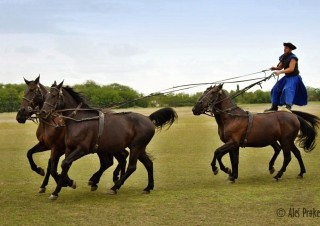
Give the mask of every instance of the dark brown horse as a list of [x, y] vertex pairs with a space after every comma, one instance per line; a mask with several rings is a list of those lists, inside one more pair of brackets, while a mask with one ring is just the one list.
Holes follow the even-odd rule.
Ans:
[[[62, 87], [63, 82], [58, 85], [53, 84], [47, 97], [41, 111], [41, 116], [45, 118], [51, 115], [54, 111], [62, 113], [62, 117], [66, 119], [65, 123], [66, 127], [66, 149], [65, 153], [66, 157], [63, 161], [61, 167], [62, 167], [61, 178], [56, 189], [51, 195], [50, 199], [56, 199], [61, 190], [63, 181], [72, 186], [73, 181], [68, 178], [68, 171], [74, 161], [92, 152], [97, 152], [101, 158], [101, 163], [106, 169], [112, 165], [112, 156], [124, 149], [128, 147], [130, 149], [129, 162], [126, 172], [115, 184], [111, 189], [111, 192], [116, 193], [127, 179], [136, 169], [137, 159], [145, 166], [148, 173], [148, 185], [144, 190], [147, 194], [154, 188], [153, 163], [146, 153], [146, 147], [153, 137], [155, 133], [155, 128], [161, 128], [165, 125], [171, 126], [178, 116], [172, 108], [164, 108], [152, 113], [149, 117], [136, 113], [131, 112], [123, 113], [114, 113], [110, 111], [104, 112], [91, 108], [79, 94], [69, 87]], [[96, 178], [93, 176], [93, 183], [97, 183]]]
[[[61, 156], [64, 155], [65, 147], [65, 129], [64, 124], [60, 117], [51, 117], [51, 121], [40, 119], [36, 134], [39, 142], [26, 153], [32, 170], [45, 177], [39, 191], [41, 193], [45, 192], [49, 179], [50, 173], [57, 183], [59, 180], [59, 176], [57, 172], [57, 165]], [[19, 123], [25, 123], [33, 114], [37, 114], [42, 107], [46, 96], [48, 92], [46, 88], [39, 81], [41, 76], [39, 76], [33, 81], [24, 80], [27, 85], [21, 105], [16, 117], [16, 118]], [[49, 159], [46, 174], [42, 168], [36, 165], [33, 159], [33, 154], [40, 152], [46, 151], [51, 149], [51, 154]], [[119, 179], [119, 175], [120, 169], [122, 174], [125, 172], [126, 160], [128, 153], [125, 149], [120, 156], [117, 156], [118, 161], [120, 162], [114, 172], [113, 176], [113, 180], [116, 181]], [[92, 190], [96, 190], [97, 186], [92, 184]]]
[[290, 151], [292, 151], [297, 158], [299, 162], [301, 170], [299, 175], [301, 178], [305, 170], [300, 152], [295, 145], [296, 137], [300, 147], [307, 151], [311, 151], [315, 146], [315, 138], [317, 134], [317, 128], [320, 122], [318, 117], [304, 112], [296, 111], [292, 113], [280, 111], [269, 113], [254, 114], [245, 111], [236, 105], [232, 100], [222, 89], [223, 84], [217, 86], [209, 87], [199, 99], [192, 110], [195, 115], [204, 114], [209, 111], [215, 118], [218, 125], [218, 133], [221, 139], [225, 144], [216, 150], [211, 164], [213, 172], [217, 172], [216, 162], [217, 158], [219, 162], [223, 166], [221, 159], [224, 154], [229, 153], [232, 166], [232, 170], [229, 177], [230, 181], [234, 182], [238, 177], [239, 148], [244, 146], [251, 147], [262, 147], [270, 145], [275, 145], [278, 141], [283, 149], [284, 159], [283, 166], [274, 178], [278, 180], [284, 173], [291, 159]]

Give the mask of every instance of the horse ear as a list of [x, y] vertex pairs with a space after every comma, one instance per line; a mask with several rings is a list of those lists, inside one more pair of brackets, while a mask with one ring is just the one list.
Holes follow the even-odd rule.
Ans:
[[221, 89], [222, 89], [222, 88], [224, 84], [222, 83], [220, 84], [219, 84], [218, 88]]
[[64, 79], [58, 86], [58, 87], [60, 90], [63, 85]]
[[40, 73], [39, 76], [35, 79], [35, 83], [38, 84], [40, 79]]
[[30, 81], [29, 81], [24, 78], [25, 83], [28, 85], [29, 85]]

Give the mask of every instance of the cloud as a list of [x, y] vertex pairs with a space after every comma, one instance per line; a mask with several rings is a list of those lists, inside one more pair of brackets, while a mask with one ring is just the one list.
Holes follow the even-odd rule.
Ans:
[[112, 56], [123, 57], [129, 57], [137, 55], [144, 53], [144, 51], [136, 47], [129, 44], [116, 44], [109, 47], [109, 52]]
[[32, 46], [19, 46], [21, 47], [17, 47], [15, 50], [16, 53], [26, 54], [30, 55], [28, 54], [35, 54], [40, 52], [40, 50], [39, 49]]

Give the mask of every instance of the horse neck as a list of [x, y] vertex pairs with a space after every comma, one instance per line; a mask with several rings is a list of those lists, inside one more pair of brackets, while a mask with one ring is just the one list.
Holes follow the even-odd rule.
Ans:
[[[64, 101], [64, 105], [63, 109], [76, 109], [79, 105], [75, 99], [63, 88], [62, 91], [62, 93]], [[66, 111], [63, 111], [62, 113], [63, 115], [67, 115], [71, 112]]]
[[42, 94], [42, 95], [46, 96], [48, 93], [48, 91], [46, 87], [40, 83], [39, 84], [40, 90]]
[[[98, 111], [93, 110], [95, 109], [89, 110], [80, 110], [83, 109], [91, 109], [91, 107], [84, 103], [85, 104], [79, 104], [81, 103], [77, 102], [75, 98], [64, 89], [62, 89], [64, 101], [64, 105], [63, 109], [70, 109], [70, 111], [62, 111], [62, 115], [66, 116], [70, 116], [70, 114], [76, 112], [75, 115], [71, 116], [73, 118], [80, 120], [84, 118], [88, 118], [99, 115], [98, 114]], [[65, 120], [65, 123], [68, 124], [74, 122], [71, 120]]]
[[39, 86], [42, 97], [43, 95], [43, 99], [42, 103], [39, 104], [39, 108], [41, 109], [44, 103], [44, 101], [46, 97], [49, 92], [45, 86], [40, 83], [39, 82]]
[[[235, 104], [231, 99], [231, 98], [224, 94], [223, 94], [221, 98], [221, 102], [217, 104], [217, 109], [221, 110], [222, 111], [218, 111], [215, 115], [221, 124], [222, 123], [226, 123], [230, 118], [234, 119], [235, 116], [240, 116], [248, 114], [242, 109]], [[217, 122], [219, 125], [218, 121]]]

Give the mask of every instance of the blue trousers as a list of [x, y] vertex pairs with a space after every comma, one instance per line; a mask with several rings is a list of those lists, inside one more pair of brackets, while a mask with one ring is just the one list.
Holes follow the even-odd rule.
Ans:
[[300, 75], [297, 75], [293, 76], [285, 76], [280, 79], [274, 86], [271, 91], [271, 101], [273, 105], [288, 105], [292, 106], [293, 104], [297, 105], [302, 106], [307, 104], [307, 91], [305, 86], [302, 81], [302, 79]]

